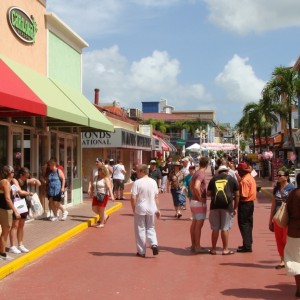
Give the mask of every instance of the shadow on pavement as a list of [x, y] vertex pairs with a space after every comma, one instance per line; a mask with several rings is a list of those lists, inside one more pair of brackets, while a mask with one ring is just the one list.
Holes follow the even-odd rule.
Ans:
[[[87, 252], [90, 254], [94, 256], [98, 256], [100, 257], [104, 256], [119, 257], [133, 257], [141, 259], [142, 258], [137, 257], [136, 253], [131, 253], [133, 252], [128, 253], [114, 252]], [[151, 256], [147, 256], [143, 259], [149, 259], [155, 258]]]
[[189, 256], [194, 255], [196, 254], [192, 253], [189, 251], [185, 249], [181, 248], [168, 247], [164, 246], [159, 246], [160, 253], [161, 252], [170, 252], [176, 255], [185, 256]]
[[289, 296], [294, 298], [294, 289], [293, 285], [287, 284], [278, 284], [276, 285], [266, 286], [265, 289], [254, 289], [246, 288], [234, 289], [230, 289], [224, 290], [224, 291], [220, 293], [227, 296], [233, 296], [238, 298], [239, 299], [264, 299], [268, 300], [268, 299], [272, 300], [277, 299], [288, 299]]
[[226, 266], [232, 266], [246, 268], [250, 268], [267, 269], [274, 269], [274, 266], [260, 264], [254, 263], [222, 263], [219, 265]]

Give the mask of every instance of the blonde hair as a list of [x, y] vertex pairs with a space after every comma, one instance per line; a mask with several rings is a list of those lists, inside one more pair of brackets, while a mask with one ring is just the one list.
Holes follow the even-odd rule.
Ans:
[[100, 166], [98, 169], [98, 171], [102, 171], [100, 172], [102, 173], [104, 177], [108, 177], [108, 171], [106, 167], [107, 166]]

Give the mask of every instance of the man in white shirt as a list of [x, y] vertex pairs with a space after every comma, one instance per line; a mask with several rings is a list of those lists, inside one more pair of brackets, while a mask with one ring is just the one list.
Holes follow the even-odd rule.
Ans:
[[124, 183], [126, 171], [124, 166], [122, 162], [123, 161], [119, 159], [117, 164], [113, 167], [113, 185], [114, 193], [116, 197], [117, 200], [125, 200], [125, 198], [123, 196], [124, 187]]
[[159, 252], [158, 247], [157, 238], [155, 229], [154, 224], [155, 214], [159, 219], [160, 215], [160, 211], [158, 209], [158, 196], [159, 192], [158, 190], [157, 183], [152, 178], [148, 177], [148, 166], [144, 164], [137, 166], [137, 175], [139, 179], [134, 182], [132, 187], [131, 194], [132, 192], [131, 201], [132, 208], [134, 215], [134, 220], [135, 234], [137, 250], [137, 256], [141, 257], [145, 257], [146, 251], [146, 240], [148, 240], [154, 255], [158, 255]]
[[189, 157], [185, 157], [181, 160], [182, 162], [182, 164], [183, 166], [181, 170], [184, 174], [184, 176], [190, 175], [189, 174], [189, 170], [190, 162]]

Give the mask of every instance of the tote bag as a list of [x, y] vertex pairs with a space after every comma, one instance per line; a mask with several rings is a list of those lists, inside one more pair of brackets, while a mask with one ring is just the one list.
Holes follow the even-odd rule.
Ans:
[[283, 201], [281, 205], [275, 214], [273, 218], [273, 220], [279, 227], [284, 228], [288, 225], [288, 220], [287, 203]]
[[36, 218], [37, 218], [43, 215], [44, 211], [43, 207], [37, 194], [38, 193], [34, 193], [31, 197], [30, 195], [29, 198], [31, 202], [31, 217]]
[[26, 213], [28, 212], [28, 210], [25, 198], [20, 198], [19, 195], [16, 195], [15, 199], [14, 197], [14, 206], [19, 214]]

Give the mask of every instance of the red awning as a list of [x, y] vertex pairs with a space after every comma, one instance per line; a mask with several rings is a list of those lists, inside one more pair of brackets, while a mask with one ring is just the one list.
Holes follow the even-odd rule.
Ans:
[[8, 117], [11, 116], [32, 116], [36, 115], [45, 116], [47, 115], [47, 106], [17, 75], [16, 75], [0, 58], [0, 115]]
[[161, 138], [162, 144], [162, 149], [163, 151], [167, 151], [171, 152], [172, 150], [171, 146], [170, 148], [169, 145], [162, 139]]

